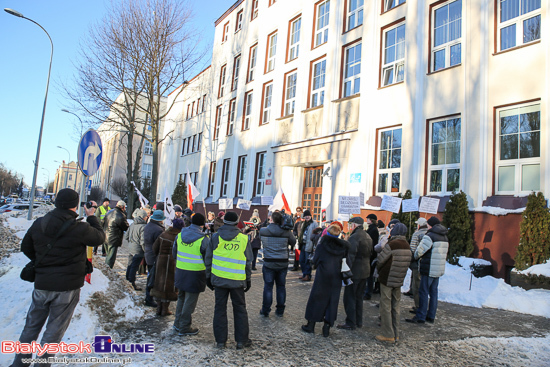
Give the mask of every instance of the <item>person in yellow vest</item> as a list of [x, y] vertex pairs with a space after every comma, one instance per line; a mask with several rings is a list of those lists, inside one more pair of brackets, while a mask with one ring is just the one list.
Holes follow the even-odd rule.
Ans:
[[251, 268], [253, 255], [252, 250], [248, 243], [248, 237], [240, 232], [237, 226], [240, 217], [234, 212], [227, 212], [223, 219], [224, 223], [212, 237], [205, 254], [206, 277], [206, 284], [210, 289], [215, 291], [215, 308], [213, 322], [213, 330], [218, 348], [225, 348], [228, 335], [227, 304], [228, 297], [231, 296], [234, 317], [235, 339], [237, 343], [237, 350], [252, 346], [249, 337], [249, 325], [245, 299], [245, 293], [251, 288]]
[[[104, 198], [102, 205], [98, 207], [98, 208], [95, 213], [95, 215], [98, 219], [101, 226], [103, 227], [105, 215], [107, 212], [111, 210], [110, 205], [109, 207], [110, 201], [108, 198]], [[105, 244], [103, 244], [102, 247], [102, 256], [106, 256]], [[94, 255], [97, 255], [97, 252], [98, 246], [95, 246], [93, 252]]]
[[206, 280], [204, 258], [207, 247], [210, 242], [210, 238], [206, 236], [203, 230], [205, 223], [205, 219], [203, 215], [199, 213], [195, 213], [191, 218], [191, 225], [182, 229], [173, 244], [172, 249], [172, 257], [176, 259], [175, 282], [175, 286], [178, 290], [178, 299], [176, 307], [176, 313], [173, 327], [179, 336], [190, 335], [194, 335], [198, 333], [199, 329], [192, 326], [192, 315], [195, 309], [200, 293], [205, 291], [206, 285]]

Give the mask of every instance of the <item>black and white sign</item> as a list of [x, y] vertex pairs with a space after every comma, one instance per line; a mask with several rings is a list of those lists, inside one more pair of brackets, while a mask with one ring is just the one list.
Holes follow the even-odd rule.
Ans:
[[361, 213], [360, 206], [360, 197], [358, 196], [339, 196], [339, 208], [338, 213], [341, 214], [359, 214]]
[[233, 198], [223, 198], [225, 199], [220, 198], [219, 201], [219, 209], [227, 210], [229, 209], [233, 209]]
[[422, 197], [420, 204], [419, 211], [420, 212], [433, 214], [437, 214], [439, 205], [440, 199], [431, 198], [427, 197]]
[[389, 211], [395, 213], [399, 213], [400, 208], [402, 200], [402, 198], [386, 195], [384, 195], [382, 200], [381, 209], [382, 210]]

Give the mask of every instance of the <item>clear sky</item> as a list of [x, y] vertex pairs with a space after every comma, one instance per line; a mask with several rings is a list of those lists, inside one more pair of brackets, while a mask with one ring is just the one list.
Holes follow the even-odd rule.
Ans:
[[[74, 73], [73, 64], [78, 62], [77, 58], [80, 40], [86, 37], [89, 27], [103, 17], [111, 0], [0, 0], [0, 86], [0, 160], [5, 166], [22, 174], [26, 184], [31, 185], [32, 179], [47, 78], [50, 53], [50, 44], [46, 35], [38, 26], [24, 19], [13, 16], [3, 11], [4, 8], [11, 8], [42, 25], [50, 35], [54, 44], [54, 53], [37, 180], [37, 185], [44, 185], [48, 179], [53, 180], [56, 170], [60, 165], [54, 161], [69, 161], [69, 154], [56, 146], [61, 146], [69, 150], [71, 160], [76, 161], [78, 140], [73, 131], [73, 125], [77, 118], [60, 110], [69, 106], [58, 86], [61, 81], [70, 80]], [[214, 35], [214, 21], [233, 4], [236, 0], [188, 0], [194, 11], [194, 27], [201, 31], [204, 46], [211, 47]], [[208, 65], [211, 55], [210, 50], [204, 64]]]

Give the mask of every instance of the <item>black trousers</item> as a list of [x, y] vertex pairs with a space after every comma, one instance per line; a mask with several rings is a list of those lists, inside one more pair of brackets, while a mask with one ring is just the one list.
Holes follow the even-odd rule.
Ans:
[[226, 343], [228, 335], [227, 305], [229, 294], [231, 297], [234, 319], [234, 334], [236, 343], [249, 341], [249, 328], [248, 317], [246, 307], [244, 289], [242, 288], [225, 288], [215, 287], [215, 307], [213, 323], [213, 328], [215, 339], [217, 343]]
[[355, 283], [345, 287], [343, 299], [344, 307], [346, 314], [346, 324], [355, 327], [361, 327], [363, 323], [363, 295], [365, 290], [367, 279], [361, 279], [353, 282]]

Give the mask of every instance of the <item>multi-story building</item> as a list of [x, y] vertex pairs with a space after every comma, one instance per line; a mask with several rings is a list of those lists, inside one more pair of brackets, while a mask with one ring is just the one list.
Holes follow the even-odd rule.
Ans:
[[64, 188], [70, 188], [78, 191], [80, 189], [81, 181], [81, 175], [80, 170], [77, 163], [73, 161], [66, 163], [64, 160], [61, 165], [57, 169], [54, 178], [54, 187], [53, 191], [56, 196], [58, 191]]
[[[519, 236], [519, 209], [525, 206], [527, 195], [533, 191], [550, 192], [550, 177], [546, 174], [550, 155], [545, 143], [550, 136], [548, 125], [550, 118], [548, 80], [550, 64], [548, 1], [526, 0], [491, 1], [433, 0], [422, 1], [380, 0], [365, 2], [361, 0], [278, 1], [239, 0], [217, 20], [211, 66], [207, 71], [210, 77], [200, 81], [208, 87], [182, 104], [182, 118], [191, 101], [208, 96], [205, 116], [198, 116], [199, 130], [182, 120], [181, 138], [202, 132], [201, 154], [193, 159], [193, 168], [198, 174], [197, 185], [207, 202], [215, 202], [221, 197], [240, 197], [258, 202], [262, 195], [274, 195], [281, 186], [291, 206], [309, 208], [317, 219], [325, 209], [329, 219], [338, 216], [338, 196], [365, 193], [364, 212], [380, 207], [382, 195], [396, 195], [410, 189], [414, 197], [425, 196], [439, 197], [441, 213], [451, 193], [460, 190], [466, 193], [475, 223], [476, 254], [494, 262], [496, 275], [504, 276], [511, 267]], [[166, 186], [174, 187], [179, 169], [167, 177]], [[379, 213], [385, 221], [388, 213]], [[178, 158], [171, 155], [166, 162]]]

